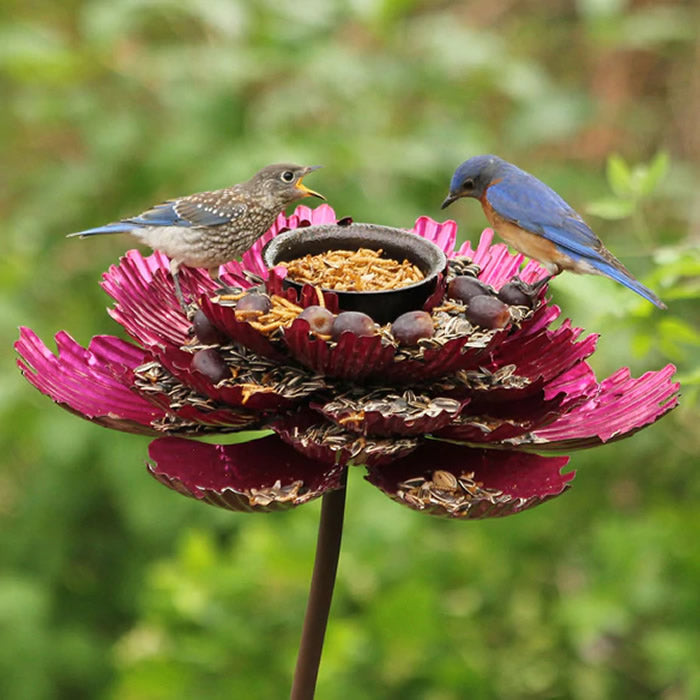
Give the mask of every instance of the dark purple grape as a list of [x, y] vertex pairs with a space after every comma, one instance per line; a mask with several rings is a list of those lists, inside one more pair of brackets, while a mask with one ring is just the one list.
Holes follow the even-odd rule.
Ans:
[[471, 276], [457, 276], [450, 281], [447, 288], [447, 296], [467, 304], [472, 297], [486, 295], [491, 295], [492, 291], [488, 286]]
[[498, 294], [498, 298], [505, 303], [510, 305], [525, 306], [532, 309], [534, 302], [534, 295], [528, 290], [529, 286], [520, 281], [513, 281], [504, 285], [500, 290]]
[[370, 336], [375, 334], [377, 330], [377, 326], [371, 317], [361, 312], [351, 311], [341, 312], [334, 320], [331, 327], [331, 335], [334, 340], [338, 340], [343, 332], [348, 331], [358, 336]]
[[193, 356], [191, 362], [191, 368], [199, 372], [209, 379], [212, 383], [216, 384], [222, 380], [231, 377], [231, 373], [220, 353], [215, 348], [207, 348], [197, 351]]
[[251, 292], [242, 297], [236, 302], [236, 311], [257, 311], [263, 313], [267, 313], [271, 307], [271, 300], [267, 295], [256, 292]]
[[509, 307], [497, 298], [492, 296], [480, 295], [472, 298], [465, 312], [465, 317], [472, 323], [478, 326], [489, 329], [496, 329], [505, 327], [510, 321]]
[[327, 308], [317, 305], [313, 305], [305, 308], [297, 317], [303, 319], [309, 323], [310, 329], [313, 333], [324, 335], [330, 334], [335, 317]]
[[392, 324], [391, 329], [394, 336], [400, 345], [415, 345], [417, 341], [423, 338], [431, 338], [434, 334], [434, 326], [432, 318], [428, 312], [420, 310], [416, 310], [407, 312], [399, 316]]
[[342, 227], [351, 225], [353, 222], [353, 218], [349, 216], [347, 216], [337, 220], [336, 225], [340, 226]]
[[200, 343], [210, 345], [223, 343], [225, 339], [224, 335], [209, 319], [201, 309], [197, 309], [192, 319], [193, 329], [196, 336]]

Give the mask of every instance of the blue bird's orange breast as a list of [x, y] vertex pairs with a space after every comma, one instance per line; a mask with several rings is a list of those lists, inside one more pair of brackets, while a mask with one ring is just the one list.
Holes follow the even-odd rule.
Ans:
[[560, 250], [553, 242], [542, 235], [525, 230], [515, 222], [505, 219], [497, 213], [488, 201], [485, 192], [480, 200], [486, 218], [497, 233], [511, 246], [526, 256], [536, 260], [541, 263], [553, 273], [557, 272], [561, 269], [574, 269], [576, 265], [575, 261], [568, 255]]

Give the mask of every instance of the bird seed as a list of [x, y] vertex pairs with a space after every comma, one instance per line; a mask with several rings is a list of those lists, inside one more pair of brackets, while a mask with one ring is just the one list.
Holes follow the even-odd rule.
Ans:
[[364, 292], [369, 291], [388, 291], [408, 286], [424, 280], [424, 275], [418, 267], [406, 259], [401, 262], [389, 257], [383, 257], [383, 251], [363, 248], [354, 251], [346, 250], [333, 250], [314, 255], [308, 255], [283, 263], [287, 269], [289, 278], [300, 283], [305, 283], [331, 290]]

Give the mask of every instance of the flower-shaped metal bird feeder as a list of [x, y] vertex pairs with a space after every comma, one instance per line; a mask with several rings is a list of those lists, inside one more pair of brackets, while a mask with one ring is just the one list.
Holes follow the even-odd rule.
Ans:
[[[291, 217], [280, 215], [272, 228], [241, 259], [223, 267], [222, 279], [231, 287], [221, 290], [202, 270], [182, 269], [181, 282], [187, 298], [198, 300], [186, 315], [177, 302], [165, 255], [130, 252], [104, 275], [103, 288], [117, 302], [109, 312], [133, 340], [98, 334], [85, 349], [63, 331], [56, 336], [58, 355], [54, 355], [31, 330], [23, 327], [16, 347], [22, 372], [35, 387], [72, 412], [106, 427], [157, 436], [150, 446], [149, 472], [163, 484], [188, 497], [235, 511], [256, 512], [289, 509], [324, 496], [316, 563], [292, 697], [312, 697], [339, 553], [347, 467], [364, 467], [367, 480], [401, 505], [426, 514], [464, 520], [514, 515], [564, 493], [575, 472], [561, 473], [570, 459], [548, 454], [594, 446], [626, 437], [658, 420], [678, 403], [673, 365], [633, 378], [625, 367], [599, 382], [587, 361], [597, 340], [566, 321], [553, 328], [560, 311], [546, 301], [545, 269], [492, 243], [492, 230], [484, 231], [475, 249], [468, 243], [455, 250], [456, 224], [420, 217], [409, 231], [336, 220], [335, 212], [325, 204], [314, 210], [299, 206]], [[198, 435], [268, 428], [268, 436], [236, 444], [217, 445], [197, 441]]]

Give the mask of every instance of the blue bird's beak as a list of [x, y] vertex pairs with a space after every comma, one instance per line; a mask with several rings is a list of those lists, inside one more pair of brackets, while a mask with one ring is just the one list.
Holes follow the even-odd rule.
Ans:
[[448, 206], [459, 198], [459, 196], [452, 193], [449, 193], [448, 195], [442, 203], [440, 208], [443, 209], [447, 208]]
[[303, 177], [309, 173], [322, 167], [323, 166], [318, 165], [313, 166], [307, 166], [304, 170], [303, 176], [299, 178], [295, 186], [299, 190], [303, 193], [303, 197], [313, 196], [325, 201], [326, 199], [323, 195], [307, 187], [302, 183]]

